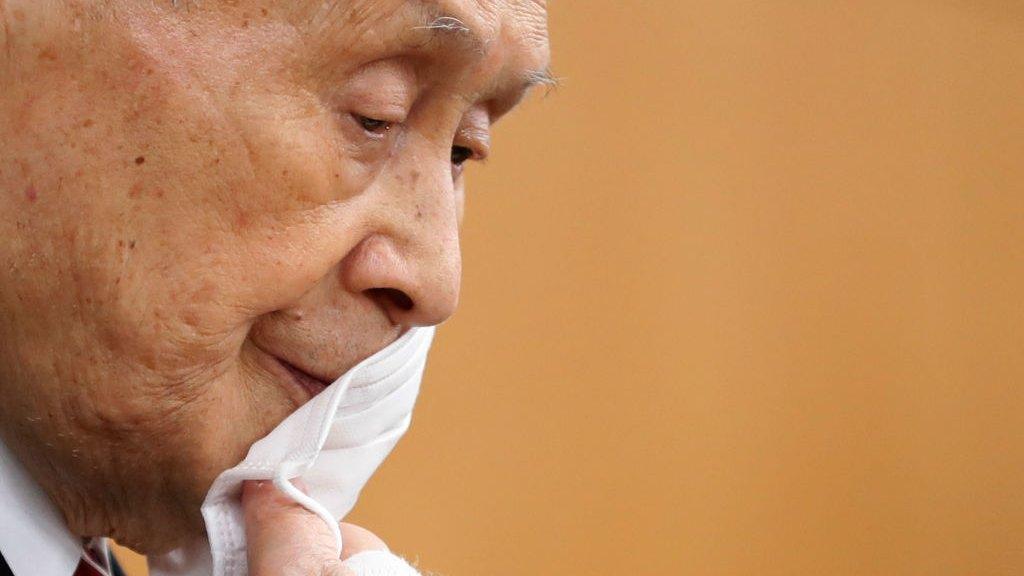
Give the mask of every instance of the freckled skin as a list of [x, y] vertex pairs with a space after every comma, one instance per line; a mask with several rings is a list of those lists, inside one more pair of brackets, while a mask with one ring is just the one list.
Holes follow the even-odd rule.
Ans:
[[[414, 91], [405, 118], [379, 139], [353, 120], [357, 114], [376, 114], [375, 90], [353, 93], [354, 77], [394, 35], [377, 35], [414, 4], [403, 0], [351, 1], [326, 14], [320, 1], [208, 3], [175, 8], [168, 2], [0, 0], [0, 238], [0, 433], [63, 513], [72, 532], [84, 536], [110, 535], [144, 552], [165, 552], [201, 532], [200, 503], [215, 476], [242, 459], [248, 447], [309, 398], [260, 366], [267, 351], [329, 381], [396, 338], [407, 326], [437, 324], [456, 308], [460, 267], [457, 228], [462, 215], [463, 182], [450, 157], [453, 145], [477, 146], [460, 135], [487, 131], [491, 102], [517, 101], [491, 92], [521, 72], [547, 66], [544, 4], [528, 1], [454, 0], [436, 3], [486, 35], [486, 52], [478, 55], [443, 53], [408, 64], [415, 86], [386, 70], [372, 81]], [[396, 290], [409, 298], [396, 306]]]

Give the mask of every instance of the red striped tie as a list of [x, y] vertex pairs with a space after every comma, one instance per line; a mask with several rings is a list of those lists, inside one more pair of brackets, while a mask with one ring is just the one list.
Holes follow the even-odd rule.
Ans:
[[79, 564], [73, 575], [74, 576], [103, 576], [101, 572], [97, 570], [93, 566], [83, 559]]
[[97, 566], [105, 566], [107, 563], [103, 559], [103, 553], [94, 545], [96, 541], [85, 542], [83, 548], [83, 556], [74, 572], [73, 576], [105, 576], [104, 572], [98, 569]]

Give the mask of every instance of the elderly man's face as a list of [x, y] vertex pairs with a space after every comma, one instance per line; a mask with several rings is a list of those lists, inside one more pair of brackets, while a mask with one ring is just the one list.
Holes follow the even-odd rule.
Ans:
[[162, 551], [201, 529], [199, 505], [214, 476], [243, 458], [248, 446], [336, 377], [413, 326], [435, 324], [450, 316], [457, 302], [460, 267], [458, 232], [463, 200], [462, 172], [467, 163], [487, 155], [489, 126], [518, 102], [527, 86], [542, 80], [548, 53], [543, 0], [374, 0], [202, 1], [0, 0], [0, 235], [0, 431], [59, 506], [74, 531], [83, 535], [111, 534], [144, 551]]

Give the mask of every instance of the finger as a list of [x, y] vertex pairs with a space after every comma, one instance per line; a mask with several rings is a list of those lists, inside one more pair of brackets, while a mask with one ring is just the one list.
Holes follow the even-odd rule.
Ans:
[[253, 576], [278, 576], [282, 574], [330, 574], [323, 567], [334, 567], [339, 563], [334, 535], [321, 518], [310, 512], [278, 490], [270, 481], [250, 481], [243, 484], [242, 502], [248, 547], [249, 574]]
[[344, 522], [340, 524], [343, 540], [343, 548], [341, 556], [341, 560], [345, 560], [352, 556], [361, 552], [372, 551], [388, 551], [389, 549], [384, 541], [368, 530], [364, 528]]

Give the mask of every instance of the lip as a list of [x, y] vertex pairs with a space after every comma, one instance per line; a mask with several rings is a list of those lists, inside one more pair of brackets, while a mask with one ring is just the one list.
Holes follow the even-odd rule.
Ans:
[[331, 383], [308, 373], [274, 354], [256, 347], [260, 352], [260, 362], [268, 371], [294, 390], [300, 390], [305, 400], [309, 400], [325, 390]]
[[272, 357], [276, 362], [283, 367], [288, 374], [297, 384], [308, 392], [311, 398], [324, 391], [331, 383], [320, 379], [308, 373], [280, 358]]
[[[270, 350], [273, 347], [265, 346], [255, 338], [248, 340], [255, 352], [256, 363], [289, 391], [289, 394], [296, 406], [300, 406], [322, 392], [355, 365], [339, 367], [337, 375], [325, 378], [321, 375], [310, 373]], [[409, 328], [405, 328], [398, 333], [390, 337], [381, 345], [380, 349], [385, 348], [404, 338], [411, 332]]]

